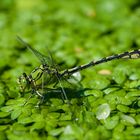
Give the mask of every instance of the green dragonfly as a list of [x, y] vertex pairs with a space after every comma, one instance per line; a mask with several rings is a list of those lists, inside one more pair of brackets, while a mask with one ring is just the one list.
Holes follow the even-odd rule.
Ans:
[[[114, 60], [119, 59], [135, 59], [140, 57], [140, 49], [131, 51], [129, 52], [124, 52], [120, 54], [117, 54], [102, 58], [96, 61], [93, 60], [86, 64], [78, 66], [73, 68], [67, 69], [61, 71], [54, 62], [52, 57], [49, 52], [46, 57], [45, 55], [44, 55], [39, 52], [35, 49], [30, 46], [29, 44], [24, 41], [19, 37], [17, 37], [18, 41], [23, 45], [33, 52], [38, 58], [40, 60], [41, 64], [39, 67], [37, 67], [29, 74], [24, 73], [19, 77], [18, 82], [20, 85], [20, 89], [24, 92], [25, 89], [29, 89], [29, 87], [32, 91], [32, 93], [34, 93], [43, 99], [44, 99], [44, 95], [39, 92], [40, 86], [43, 90], [44, 86], [54, 85], [52, 86], [54, 87], [59, 84], [59, 85], [61, 88], [61, 92], [63, 100], [68, 100], [66, 93], [63, 87], [62, 82], [63, 80], [67, 81], [69, 81], [67, 80], [74, 76], [72, 75], [80, 71], [88, 68], [94, 66]], [[41, 84], [36, 83], [41, 79], [43, 79], [42, 80]], [[46, 78], [44, 81], [43, 78], [44, 80], [43, 76], [47, 77]]]

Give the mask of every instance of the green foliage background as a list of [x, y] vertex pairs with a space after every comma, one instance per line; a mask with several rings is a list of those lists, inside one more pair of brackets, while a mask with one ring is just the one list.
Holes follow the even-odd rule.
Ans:
[[[16, 38], [17, 34], [27, 41], [35, 48], [41, 52], [46, 52], [46, 45], [51, 50], [58, 64], [62, 62], [69, 68], [89, 62], [93, 59], [96, 60], [103, 57], [139, 48], [140, 44], [140, 4], [139, 0], [71, 0], [1, 0], [0, 5], [0, 140], [48, 140], [53, 140], [57, 139], [64, 140], [73, 140], [77, 139], [92, 140], [121, 140], [125, 139], [132, 140], [140, 140], [140, 70], [139, 72], [140, 59], [134, 60], [119, 60], [100, 65], [90, 69], [80, 72], [83, 78], [81, 83], [85, 89], [89, 88], [91, 89], [80, 93], [80, 96], [75, 96], [77, 91], [72, 90], [70, 94], [74, 97], [70, 99], [72, 105], [64, 104], [60, 98], [52, 97], [38, 108], [34, 107], [38, 99], [34, 96], [27, 105], [23, 106], [23, 104], [30, 94], [23, 95], [19, 92], [19, 88], [16, 82], [17, 78], [24, 72], [30, 73], [36, 67], [40, 65], [38, 59], [25, 48], [24, 48], [17, 42]], [[100, 108], [102, 104], [109, 106], [109, 116], [104, 119], [98, 119], [98, 113], [104, 116], [106, 112], [106, 108]]]

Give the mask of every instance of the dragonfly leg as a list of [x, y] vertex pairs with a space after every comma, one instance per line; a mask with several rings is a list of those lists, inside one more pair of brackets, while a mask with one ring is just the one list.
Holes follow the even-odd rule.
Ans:
[[40, 98], [40, 99], [37, 103], [35, 107], [39, 107], [40, 105], [41, 104], [42, 104], [44, 100], [44, 96], [39, 93], [40, 92], [36, 90], [35, 92]]
[[37, 108], [42, 104], [44, 100], [44, 96], [43, 95], [37, 103], [35, 107], [37, 107]]
[[54, 89], [58, 83], [58, 81], [56, 81], [53, 86]]
[[24, 106], [25, 106], [33, 95], [32, 93], [28, 98], [28, 100], [27, 98], [23, 105]]
[[55, 86], [58, 82], [61, 88], [61, 92], [62, 90], [61, 94], [63, 102], [64, 102], [64, 104], [66, 99], [66, 103], [70, 104], [70, 102], [67, 97], [66, 93], [63, 87], [60, 79], [58, 75], [56, 73], [56, 76], [58, 80], [59, 81], [55, 84]]

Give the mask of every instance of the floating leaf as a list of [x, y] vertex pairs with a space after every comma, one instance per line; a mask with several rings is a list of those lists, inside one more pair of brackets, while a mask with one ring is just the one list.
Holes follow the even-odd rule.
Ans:
[[105, 103], [101, 105], [97, 108], [96, 115], [96, 117], [98, 120], [105, 119], [110, 115], [110, 106], [106, 103]]
[[90, 95], [94, 95], [96, 98], [101, 97], [103, 96], [103, 92], [99, 90], [88, 90], [86, 91], [85, 91], [84, 95], [86, 96]]
[[136, 135], [140, 135], [140, 128], [135, 128], [132, 132], [132, 134]]
[[38, 121], [40, 122], [36, 122], [32, 125], [30, 130], [32, 131], [37, 130], [43, 129], [45, 126], [45, 121]]
[[0, 139], [2, 140], [6, 140], [7, 138], [5, 134], [5, 133], [2, 132], [4, 131], [0, 131]]
[[126, 113], [129, 111], [129, 107], [128, 107], [124, 105], [118, 105], [117, 108], [119, 111]]
[[5, 96], [4, 98], [3, 94], [0, 94], [0, 105], [2, 105], [5, 101]]
[[139, 97], [140, 96], [140, 92], [138, 91], [131, 91], [133, 92], [128, 92], [126, 96], [127, 97]]
[[15, 134], [16, 134], [20, 135], [25, 134], [25, 133], [27, 129], [27, 128], [23, 126], [23, 125], [18, 123], [14, 123], [12, 127], [11, 128], [12, 132]]
[[71, 79], [68, 79], [69, 82], [75, 84], [76, 84], [81, 81], [81, 77], [82, 79], [80, 72], [77, 72], [73, 74], [72, 75], [70, 78]]
[[49, 132], [49, 134], [53, 136], [57, 136], [61, 134], [64, 130], [66, 128], [62, 127], [60, 128], [54, 129]]
[[119, 89], [115, 87], [111, 88], [108, 88], [104, 90], [104, 93], [107, 94], [111, 93]]
[[93, 77], [93, 81], [90, 81], [89, 85], [90, 83], [91, 85], [91, 87], [95, 89], [103, 89], [107, 87], [110, 83], [110, 81], [105, 78], [104, 78], [100, 76], [99, 77], [95, 76], [97, 77]]
[[139, 114], [135, 116], [136, 121], [140, 126], [140, 114]]
[[106, 128], [110, 130], [114, 128], [115, 128], [115, 127], [119, 122], [119, 116], [114, 116], [110, 118], [108, 118], [104, 121], [105, 125]]
[[22, 112], [21, 108], [19, 108], [15, 109], [14, 111], [12, 111], [11, 115], [11, 119], [14, 120], [17, 118], [18, 118], [18, 117]]
[[132, 117], [128, 115], [121, 115], [122, 121], [124, 123], [127, 125], [131, 125], [129, 124], [134, 125], [136, 124], [136, 123], [135, 119]]
[[2, 118], [6, 117], [10, 115], [10, 112], [0, 112], [0, 118]]
[[126, 74], [122, 71], [118, 71], [116, 70], [113, 74], [113, 78], [117, 84], [121, 84], [119, 85], [123, 84], [126, 78]]
[[5, 106], [1, 108], [1, 111], [5, 112], [9, 112], [13, 110], [14, 106], [10, 105], [12, 106]]
[[72, 137], [75, 137], [77, 139], [81, 139], [83, 135], [83, 129], [79, 127], [76, 125], [67, 125], [64, 130], [64, 131], [62, 135], [64, 137], [65, 136], [70, 137], [68, 136]]
[[28, 124], [34, 122], [33, 118], [31, 117], [26, 117], [24, 118], [20, 118], [18, 121], [18, 123], [24, 124]]
[[1, 125], [0, 127], [0, 131], [6, 130], [8, 127], [8, 125]]

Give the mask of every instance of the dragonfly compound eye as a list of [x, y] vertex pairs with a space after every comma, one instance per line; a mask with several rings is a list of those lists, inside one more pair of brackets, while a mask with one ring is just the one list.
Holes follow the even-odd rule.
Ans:
[[42, 64], [42, 67], [45, 68], [47, 67], [47, 64]]
[[27, 76], [26, 73], [23, 73], [22, 76], [23, 77], [26, 79]]
[[19, 85], [21, 91], [25, 91], [23, 90], [25, 89], [27, 85], [27, 81], [25, 75], [24, 74], [18, 78], [17, 82]]

